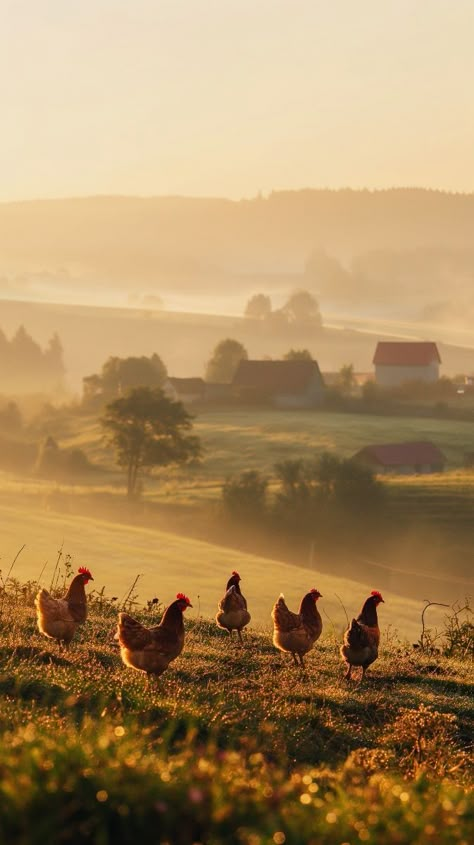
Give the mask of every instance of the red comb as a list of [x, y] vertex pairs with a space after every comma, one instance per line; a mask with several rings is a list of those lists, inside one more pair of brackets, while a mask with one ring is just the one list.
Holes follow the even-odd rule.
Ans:
[[79, 567], [78, 572], [80, 574], [86, 575], [90, 580], [92, 580], [92, 576], [91, 573], [89, 569], [85, 567]]
[[234, 570], [233, 572], [232, 570], [232, 576], [235, 576], [240, 578], [240, 576], [238, 572]]
[[187, 602], [185, 603], [190, 604], [190, 601], [188, 597], [183, 593], [178, 593], [176, 597], [178, 599], [176, 600], [181, 600]]
[[383, 601], [382, 596], [380, 592], [376, 590], [372, 590], [374, 591], [371, 591], [371, 595], [375, 597], [377, 597]]

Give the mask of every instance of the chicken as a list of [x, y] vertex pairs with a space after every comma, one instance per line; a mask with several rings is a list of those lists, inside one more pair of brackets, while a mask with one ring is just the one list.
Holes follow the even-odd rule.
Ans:
[[188, 607], [192, 607], [190, 600], [184, 594], [178, 593], [175, 601], [171, 603], [165, 611], [159, 625], [148, 628], [143, 625], [126, 613], [119, 613], [118, 630], [118, 638], [120, 646], [122, 659], [125, 665], [148, 674], [159, 676], [167, 669], [168, 665], [178, 657], [184, 648], [184, 630], [183, 613]]
[[247, 601], [241, 592], [240, 585], [241, 578], [237, 572], [233, 571], [231, 577], [227, 582], [225, 595], [218, 604], [218, 612], [216, 616], [216, 621], [220, 628], [226, 629], [231, 636], [233, 629], [237, 630], [240, 642], [243, 643], [241, 632], [242, 629], [249, 624], [251, 617], [247, 609]]
[[67, 648], [73, 638], [78, 626], [84, 623], [87, 617], [87, 602], [85, 590], [85, 586], [90, 580], [94, 580], [89, 570], [84, 567], [80, 567], [77, 574], [72, 581], [65, 596], [59, 599], [52, 596], [46, 589], [42, 588], [36, 596], [35, 603], [37, 614], [37, 622], [39, 631], [49, 638], [56, 639], [60, 645], [64, 644]]
[[273, 607], [272, 616], [274, 626], [273, 643], [279, 650], [292, 653], [295, 664], [298, 665], [297, 655], [299, 656], [300, 664], [304, 666], [303, 655], [309, 651], [320, 636], [322, 631], [322, 621], [321, 616], [316, 606], [317, 601], [322, 595], [318, 590], [313, 588], [303, 597], [298, 614], [289, 611], [282, 594]]
[[377, 606], [384, 601], [380, 592], [374, 590], [365, 602], [357, 619], [353, 619], [349, 627], [344, 634], [344, 641], [340, 651], [343, 658], [348, 666], [345, 679], [351, 679], [352, 666], [362, 666], [362, 680], [368, 667], [377, 659], [380, 636], [380, 631], [378, 625]]

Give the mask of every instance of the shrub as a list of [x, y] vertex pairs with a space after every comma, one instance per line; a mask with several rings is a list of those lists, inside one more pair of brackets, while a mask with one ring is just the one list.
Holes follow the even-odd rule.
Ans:
[[256, 519], [261, 517], [266, 509], [266, 500], [268, 484], [268, 479], [257, 471], [247, 471], [242, 473], [237, 477], [228, 479], [223, 486], [222, 494], [224, 507], [229, 514], [238, 518]]
[[402, 708], [390, 729], [389, 740], [397, 750], [400, 768], [408, 774], [415, 775], [421, 769], [428, 773], [441, 777], [448, 775], [452, 770], [460, 768], [468, 763], [468, 755], [459, 749], [457, 742], [457, 719], [454, 714], [439, 712], [421, 703], [417, 709]]

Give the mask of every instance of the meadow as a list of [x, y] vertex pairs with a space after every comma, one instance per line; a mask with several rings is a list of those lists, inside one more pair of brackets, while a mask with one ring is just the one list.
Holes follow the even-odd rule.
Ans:
[[[473, 666], [467, 656], [420, 653], [400, 642], [394, 633], [384, 635], [381, 656], [363, 683], [344, 681], [338, 649], [340, 638], [326, 622], [322, 638], [307, 658], [306, 673], [274, 649], [268, 632], [250, 629], [241, 648], [209, 619], [185, 616], [186, 640], [183, 654], [158, 681], [124, 668], [113, 640], [117, 607], [95, 593], [89, 602], [89, 618], [66, 653], [37, 633], [32, 603], [37, 584], [9, 583], [0, 600], [0, 842], [39, 845], [45, 842], [119, 844], [131, 842], [218, 845], [310, 845], [366, 842], [370, 845], [468, 845], [472, 840], [474, 805], [472, 788]], [[154, 607], [135, 612], [144, 623], [155, 623], [161, 610]]]
[[[74, 566], [89, 566], [94, 576], [94, 592], [123, 599], [138, 575], [139, 580], [134, 591], [140, 603], [157, 597], [167, 605], [179, 590], [190, 596], [195, 609], [188, 614], [197, 617], [214, 615], [228, 577], [234, 568], [241, 574], [249, 600], [253, 623], [259, 628], [269, 629], [271, 607], [281, 591], [292, 607], [298, 605], [303, 593], [315, 585], [325, 597], [322, 608], [327, 624], [340, 636], [346, 620], [343, 604], [349, 615], [358, 612], [362, 597], [377, 585], [338, 576], [336, 568], [330, 573], [291, 564], [161, 530], [114, 523], [94, 517], [40, 510], [36, 512], [19, 499], [12, 507], [0, 502], [0, 520], [2, 524], [1, 573], [5, 579], [20, 545], [26, 544], [10, 574], [23, 581], [41, 581], [41, 585], [48, 587], [55, 567], [59, 548], [72, 556]], [[417, 640], [419, 635], [422, 601], [404, 598], [394, 592], [387, 595], [384, 610], [384, 625], [388, 631], [397, 630], [402, 639]], [[442, 623], [444, 611], [433, 609], [430, 621], [438, 626]]]
[[[220, 410], [199, 408], [190, 410], [195, 415], [194, 430], [202, 441], [203, 457], [200, 463], [184, 469], [167, 468], [146, 480], [145, 495], [158, 499], [171, 496], [178, 503], [195, 504], [217, 499], [224, 479], [251, 468], [270, 475], [276, 462], [299, 458], [310, 460], [325, 451], [333, 451], [343, 457], [349, 457], [365, 446], [375, 443], [400, 442], [406, 440], [432, 440], [446, 456], [448, 473], [441, 478], [451, 479], [450, 473], [463, 467], [465, 452], [474, 452], [474, 428], [472, 423], [447, 419], [381, 416], [320, 411], [277, 411], [272, 409], [231, 407]], [[62, 447], [83, 449], [94, 462], [117, 479], [118, 473], [110, 451], [106, 449], [97, 416], [67, 413], [52, 415], [42, 423], [43, 430], [57, 439]], [[104, 483], [104, 476], [89, 477], [90, 484]], [[469, 486], [470, 474], [461, 473], [457, 480], [467, 479], [464, 490]], [[430, 484], [432, 480], [424, 477], [416, 482]]]
[[[82, 448], [95, 468], [84, 476], [52, 479], [8, 473], [0, 475], [0, 502], [4, 527], [3, 554], [11, 558], [20, 537], [26, 540], [23, 577], [35, 578], [43, 563], [62, 542], [77, 558], [100, 567], [106, 584], [116, 572], [120, 589], [125, 589], [129, 573], [142, 573], [145, 559], [161, 575], [167, 555], [170, 573], [193, 573], [182, 587], [204, 594], [194, 573], [207, 572], [208, 560], [219, 574], [216, 589], [229, 569], [242, 568], [243, 559], [249, 572], [272, 573], [291, 564], [289, 573], [299, 570], [304, 581], [324, 575], [385, 590], [421, 602], [425, 597], [450, 603], [472, 592], [474, 489], [474, 473], [460, 468], [466, 451], [474, 451], [474, 430], [471, 424], [458, 421], [407, 417], [396, 418], [324, 412], [277, 412], [267, 409], [196, 410], [195, 428], [204, 445], [202, 462], [180, 469], [169, 467], [146, 477], [141, 502], [127, 503], [123, 488], [124, 477], [104, 443], [97, 417], [65, 409], [45, 415], [36, 426], [34, 437], [54, 436], [62, 448]], [[392, 537], [370, 552], [355, 544], [349, 550], [323, 547], [315, 535], [314, 543], [293, 549], [276, 537], [254, 538], [251, 531], [230, 527], [221, 519], [220, 498], [224, 479], [251, 468], [271, 476], [275, 463], [289, 459], [311, 459], [327, 450], [346, 457], [369, 443], [406, 439], [431, 438], [448, 457], [448, 472], [434, 476], [385, 477], [383, 481], [389, 500]], [[279, 590], [294, 577], [290, 574], [276, 581]], [[268, 605], [262, 612], [261, 619], [268, 619]]]

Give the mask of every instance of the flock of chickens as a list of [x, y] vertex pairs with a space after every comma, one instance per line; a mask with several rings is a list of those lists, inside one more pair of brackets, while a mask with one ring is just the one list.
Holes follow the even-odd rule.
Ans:
[[[147, 628], [127, 613], [119, 613], [117, 637], [123, 662], [130, 667], [157, 676], [161, 675], [183, 650], [185, 634], [183, 613], [191, 604], [189, 598], [180, 592], [174, 601], [166, 609], [159, 625]], [[87, 602], [85, 587], [92, 578], [89, 569], [81, 567], [71, 583], [65, 596], [61, 599], [55, 598], [44, 588], [39, 591], [35, 600], [39, 632], [67, 646], [71, 642], [78, 626], [87, 620]], [[304, 655], [311, 649], [322, 633], [322, 619], [317, 607], [317, 600], [322, 597], [318, 589], [311, 589], [302, 599], [298, 614], [289, 610], [281, 594], [271, 613], [274, 626], [273, 643], [280, 650], [291, 654], [296, 665], [304, 666]], [[377, 659], [380, 636], [376, 607], [384, 601], [379, 591], [373, 591], [366, 600], [357, 618], [352, 620], [345, 633], [340, 652], [347, 666], [346, 679], [351, 679], [352, 667], [362, 667], [362, 680], [367, 669]], [[227, 583], [225, 594], [219, 603], [216, 623], [231, 634], [235, 629], [242, 644], [242, 630], [249, 624], [251, 618], [247, 608], [247, 602], [240, 589], [240, 575], [234, 571]]]

